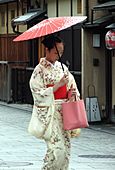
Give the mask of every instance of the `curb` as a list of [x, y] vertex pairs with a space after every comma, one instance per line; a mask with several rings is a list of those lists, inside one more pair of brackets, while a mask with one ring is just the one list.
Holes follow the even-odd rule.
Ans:
[[11, 104], [13, 103], [9, 104], [8, 104], [5, 102], [0, 101], [0, 105], [13, 108], [18, 109], [25, 111], [32, 112], [32, 105], [30, 104], [16, 104], [18, 103]]

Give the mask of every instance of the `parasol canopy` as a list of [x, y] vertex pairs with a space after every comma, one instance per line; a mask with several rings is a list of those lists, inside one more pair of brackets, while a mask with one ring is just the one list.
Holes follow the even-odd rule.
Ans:
[[22, 41], [36, 38], [51, 34], [65, 29], [82, 22], [86, 20], [87, 17], [85, 16], [69, 16], [65, 17], [58, 17], [50, 18], [46, 19], [35, 25], [17, 37], [12, 41]]

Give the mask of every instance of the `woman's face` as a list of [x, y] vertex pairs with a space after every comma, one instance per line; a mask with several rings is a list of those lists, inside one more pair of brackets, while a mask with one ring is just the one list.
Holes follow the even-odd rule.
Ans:
[[[53, 64], [55, 63], [55, 61], [59, 60], [59, 57], [57, 52], [56, 47], [53, 48], [49, 51], [46, 47], [46, 59]], [[56, 43], [57, 48], [60, 56], [61, 57], [64, 51], [64, 47], [63, 43]]]

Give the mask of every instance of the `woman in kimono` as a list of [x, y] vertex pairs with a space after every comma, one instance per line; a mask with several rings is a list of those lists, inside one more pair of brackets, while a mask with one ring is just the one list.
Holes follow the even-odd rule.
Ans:
[[[34, 107], [33, 112], [37, 112], [37, 115], [42, 124], [44, 125], [45, 129], [44, 133], [40, 138], [44, 139], [47, 145], [47, 151], [46, 155], [44, 159], [44, 162], [42, 170], [68, 170], [69, 166], [70, 150], [70, 142], [71, 134], [77, 133], [77, 130], [73, 132], [74, 131], [66, 131], [63, 129], [62, 116], [62, 105], [61, 107], [62, 102], [69, 100], [74, 100], [75, 96], [75, 95], [80, 96], [73, 76], [69, 71], [67, 67], [63, 64], [64, 70], [63, 72], [61, 62], [57, 61], [59, 60], [59, 54], [61, 58], [64, 51], [64, 44], [62, 40], [57, 36], [49, 36], [42, 41], [45, 47], [45, 57], [40, 59], [39, 63], [35, 68], [32, 74], [30, 81], [30, 88], [33, 96], [34, 102]], [[67, 97], [68, 92], [71, 88], [71, 96]]]

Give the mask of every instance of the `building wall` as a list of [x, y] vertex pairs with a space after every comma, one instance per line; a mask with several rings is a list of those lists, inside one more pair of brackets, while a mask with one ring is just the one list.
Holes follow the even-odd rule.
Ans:
[[0, 22], [0, 34], [6, 34], [7, 33], [7, 29], [6, 25], [7, 21], [7, 16], [6, 12], [7, 8], [6, 10], [6, 5], [0, 5], [0, 19], [1, 17]]
[[57, 8], [56, 4], [56, 0], [48, 0], [47, 13], [48, 11], [48, 17], [56, 17], [56, 6]]
[[[88, 97], [89, 96], [97, 96], [99, 101], [100, 109], [104, 106], [105, 106], [105, 53], [103, 47], [101, 47], [97, 48], [93, 47], [93, 40], [92, 35], [94, 34], [90, 31], [86, 31], [85, 33], [84, 31], [84, 42], [83, 59], [83, 70], [82, 68], [83, 74], [82, 72], [83, 77], [82, 78], [83, 82], [82, 86], [83, 92], [82, 90], [84, 98]], [[98, 66], [94, 66], [93, 61], [93, 59], [97, 59], [99, 60], [99, 64]], [[92, 84], [95, 88], [95, 93], [94, 95], [94, 90], [92, 86]], [[91, 85], [89, 89], [89, 95], [88, 93], [88, 89], [89, 85]]]
[[[15, 3], [9, 3], [8, 6], [5, 4], [6, 5], [0, 5], [0, 18], [2, 18], [0, 21], [0, 34], [7, 34], [7, 20], [8, 22], [8, 34], [14, 34], [13, 30], [11, 26], [11, 20], [19, 15], [19, 16], [23, 14], [22, 13], [21, 5], [19, 5], [19, 14], [17, 14], [17, 4]], [[18, 28], [20, 32], [25, 32], [23, 31], [27, 30], [27, 26], [26, 25], [22, 26], [22, 25], [18, 27], [20, 28]], [[23, 8], [27, 8], [25, 5]], [[7, 12], [7, 8], [8, 7], [8, 15]], [[7, 14], [8, 16], [8, 21], [7, 18]]]
[[[90, 1], [92, 0], [88, 0], [89, 12], [88, 11], [89, 15], [89, 20], [91, 20], [91, 11], [90, 8], [91, 10], [93, 6], [98, 5], [98, 1], [96, 0]], [[100, 16], [104, 16], [108, 14], [109, 13], [104, 10], [104, 11], [103, 13], [103, 9], [102, 11], [94, 11], [94, 19], [96, 19], [100, 17]]]
[[[19, 6], [19, 16], [23, 15], [25, 15], [23, 14], [27, 12], [27, 8], [26, 3], [23, 4], [23, 8], [22, 5], [22, 3], [20, 3]], [[19, 32], [23, 32], [27, 30], [27, 25], [21, 25], [18, 27], [19, 31]], [[24, 11], [24, 13], [21, 12]]]
[[[12, 28], [11, 25], [11, 20], [16, 17], [17, 15], [16, 7], [17, 9], [16, 3], [12, 3], [8, 5], [8, 33], [14, 33]], [[14, 17], [13, 16], [14, 14]]]
[[[82, 1], [84, 0], [72, 0], [72, 5], [73, 7], [71, 12], [71, 0], [65, 0], [61, 1], [63, 0], [58, 0], [58, 16], [69, 16], [74, 15], [74, 16], [78, 15], [82, 15], [83, 10], [82, 9], [82, 3], [83, 5]], [[48, 17], [53, 17], [57, 16], [57, 11], [56, 0], [48, 0]]]
[[[94, 30], [88, 29], [90, 30], [84, 30], [83, 39], [83, 45], [82, 60], [83, 58], [82, 65], [82, 83], [83, 81], [82, 88], [83, 98], [86, 98], [88, 95], [88, 87], [90, 84], [95, 86], [95, 94], [98, 98], [100, 107], [100, 109], [105, 108], [106, 102], [106, 93], [105, 74], [105, 54], [104, 43], [105, 43], [104, 39], [104, 35], [103, 30]], [[93, 34], [95, 34], [98, 33], [100, 34], [100, 43], [101, 41], [100, 47], [93, 47]], [[97, 5], [97, 0], [92, 0], [94, 1], [90, 1], [89, 6], [89, 22], [91, 19], [91, 10], [93, 6]], [[98, 59], [99, 61], [99, 66], [94, 66], [93, 63], [93, 59]], [[92, 96], [94, 95], [93, 90], [93, 88], [90, 88], [90, 95]], [[97, 17], [101, 17], [102, 15], [102, 14], [98, 12], [98, 15], [94, 15]], [[103, 115], [102, 116], [103, 118]]]
[[66, 0], [66, 1], [59, 0], [58, 5], [59, 9], [58, 14], [59, 12], [59, 16], [71, 16], [71, 5], [70, 7], [71, 3], [70, 5], [70, 0]]
[[[20, 3], [19, 6], [19, 12], [17, 12], [17, 4], [16, 2], [14, 3], [10, 3], [2, 5], [0, 5], [0, 47], [1, 45], [0, 52], [0, 60], [13, 61], [28, 61], [27, 45], [28, 44], [24, 42], [20, 43], [14, 43], [13, 40], [15, 37], [16, 36], [13, 31], [11, 24], [11, 20], [16, 17], [17, 17], [18, 13], [20, 15], [22, 15], [22, 8]], [[22, 30], [21, 28], [20, 30]], [[23, 52], [23, 56], [22, 54]]]

